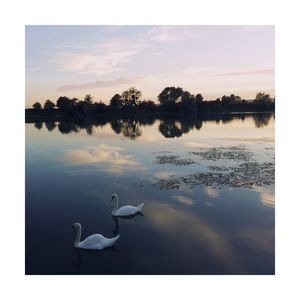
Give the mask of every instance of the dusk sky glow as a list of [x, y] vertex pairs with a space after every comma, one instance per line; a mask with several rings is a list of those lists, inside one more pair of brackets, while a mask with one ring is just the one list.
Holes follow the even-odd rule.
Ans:
[[59, 96], [77, 97], [81, 99], [87, 94], [91, 94], [95, 101], [102, 101], [108, 103], [110, 99], [115, 93], [119, 93], [132, 86], [142, 91], [144, 100], [156, 100], [157, 96], [164, 87], [171, 86], [179, 86], [193, 93], [201, 93], [206, 100], [215, 99], [223, 95], [234, 93], [246, 99], [254, 98], [256, 93], [260, 91], [266, 92], [274, 96], [275, 78], [275, 26], [204, 26], [197, 26], [26, 26], [26, 106], [29, 107], [36, 101], [44, 102], [47, 98], [56, 101]]

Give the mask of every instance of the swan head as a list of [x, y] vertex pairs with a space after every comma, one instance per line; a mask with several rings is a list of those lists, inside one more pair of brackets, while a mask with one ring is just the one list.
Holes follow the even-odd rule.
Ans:
[[72, 225], [72, 229], [76, 229], [80, 227], [81, 227], [80, 223], [75, 223]]
[[116, 193], [113, 193], [112, 196], [111, 201], [119, 199], [118, 198], [118, 197]]

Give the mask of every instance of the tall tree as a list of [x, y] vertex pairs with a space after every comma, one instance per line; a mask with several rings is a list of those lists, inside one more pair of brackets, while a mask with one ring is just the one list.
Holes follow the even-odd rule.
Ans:
[[255, 100], [258, 101], [264, 102], [268, 102], [271, 101], [271, 98], [269, 94], [262, 92], [258, 92], [260, 93], [257, 93]]
[[84, 98], [84, 102], [87, 104], [92, 104], [93, 102], [93, 97], [89, 94], [87, 94]]
[[190, 102], [191, 100], [195, 100], [194, 99], [193, 95], [189, 94], [191, 93], [187, 91], [183, 91], [181, 97], [181, 102]]
[[122, 97], [126, 106], [135, 106], [137, 105], [137, 101], [141, 98], [142, 94], [141, 91], [140, 91], [133, 87], [131, 87], [127, 90], [126, 90], [122, 93]]
[[66, 96], [63, 96], [59, 97], [56, 103], [56, 106], [61, 109], [68, 108], [73, 106], [73, 101], [67, 97]]
[[196, 95], [195, 98], [197, 104], [201, 104], [202, 103], [204, 99], [202, 95], [200, 93]]
[[75, 97], [71, 99], [72, 105], [75, 106], [78, 104], [79, 100], [79, 99]]
[[179, 102], [181, 97], [183, 93], [183, 89], [179, 87], [165, 87], [158, 96], [158, 100], [160, 104], [165, 105], [173, 105], [178, 102]]
[[236, 102], [236, 96], [233, 94], [231, 94], [229, 98], [229, 103], [231, 103], [231, 104]]
[[230, 103], [230, 97], [225, 95], [223, 95], [221, 99], [222, 104], [226, 104], [225, 105]]
[[181, 108], [185, 111], [190, 111], [194, 110], [195, 113], [196, 111], [196, 103], [194, 95], [191, 95], [190, 92], [186, 91], [183, 91], [181, 98]]
[[116, 94], [111, 98], [110, 102], [110, 106], [113, 108], [118, 108], [116, 109], [122, 108], [123, 105], [124, 107], [124, 101], [121, 95], [117, 94]]

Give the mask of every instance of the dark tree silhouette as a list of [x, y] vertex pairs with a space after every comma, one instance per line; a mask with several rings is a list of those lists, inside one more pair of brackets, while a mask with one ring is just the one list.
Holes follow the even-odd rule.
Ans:
[[77, 98], [75, 97], [71, 99], [73, 107], [74, 106], [76, 106], [80, 100]]
[[256, 101], [266, 102], [270, 102], [271, 100], [271, 98], [269, 94], [262, 92], [258, 92], [260, 93], [257, 93], [255, 100]]
[[111, 98], [110, 102], [110, 106], [113, 108], [115, 108], [119, 109], [123, 107], [125, 102], [124, 101], [124, 100], [121, 95], [117, 94], [116, 94]]
[[83, 112], [84, 108], [85, 104], [86, 105], [84, 101], [83, 100], [79, 100], [76, 105], [76, 107], [77, 111], [82, 112]]
[[240, 96], [236, 95], [235, 96], [235, 102], [241, 102], [242, 100], [242, 98]]
[[101, 101], [97, 102], [99, 103], [94, 103], [95, 109], [96, 112], [98, 113], [105, 112], [107, 109], [107, 105]]
[[221, 101], [223, 105], [224, 103], [226, 105], [230, 103], [230, 97], [225, 95], [221, 97]]
[[187, 102], [194, 101], [194, 96], [190, 94], [191, 93], [187, 91], [183, 91], [181, 97], [181, 102]]
[[56, 103], [56, 106], [61, 109], [69, 108], [74, 106], [74, 101], [65, 96], [60, 96], [62, 97], [59, 97]]
[[139, 109], [141, 109], [143, 111], [154, 111], [156, 107], [155, 103], [153, 102], [155, 101], [149, 100], [145, 100], [147, 101], [143, 101], [139, 103]]
[[126, 90], [122, 93], [122, 97], [124, 101], [125, 106], [129, 106], [133, 107], [137, 105], [138, 104], [137, 101], [141, 98], [142, 94], [141, 91], [140, 91], [133, 87], [131, 87], [127, 90]]
[[200, 94], [196, 94], [195, 98], [195, 102], [197, 110], [200, 111], [201, 111], [203, 106], [203, 102], [204, 98], [203, 98], [202, 94], [198, 93]]
[[44, 109], [53, 109], [55, 107], [55, 103], [54, 103], [50, 100], [48, 98], [44, 104]]
[[190, 92], [186, 91], [183, 91], [181, 98], [181, 107], [183, 111], [189, 111], [196, 110], [196, 103], [194, 95], [191, 95]]
[[[93, 97], [89, 94], [85, 96], [84, 100], [78, 100], [76, 97], [71, 99], [65, 96], [59, 97], [56, 102], [57, 109], [53, 115], [60, 115], [68, 118], [72, 116], [77, 118], [87, 116], [89, 118], [98, 114], [108, 115], [117, 111], [121, 114], [129, 116], [129, 114], [139, 115], [150, 115], [151, 112], [153, 118], [159, 114], [164, 113], [172, 113], [175, 115], [183, 115], [192, 116], [198, 113], [213, 113], [244, 112], [269, 112], [275, 110], [275, 98], [271, 98], [270, 95], [263, 92], [259, 92], [254, 100], [242, 100], [240, 96], [233, 94], [229, 96], [225, 95], [215, 100], [204, 100], [200, 93], [193, 95], [188, 91], [184, 90], [180, 87], [167, 87], [162, 90], [158, 96], [159, 106], [150, 100], [141, 101], [142, 93], [133, 86], [120, 95], [116, 94], [111, 98], [109, 106], [101, 102], [93, 102]], [[41, 117], [46, 115], [48, 119], [52, 114], [51, 110], [56, 106], [52, 101], [48, 99], [43, 106], [48, 112], [40, 112], [30, 109], [26, 109], [26, 116], [31, 117], [31, 115]], [[32, 105], [36, 109], [40, 109], [42, 106], [38, 101]]]
[[173, 105], [178, 102], [179, 102], [180, 98], [181, 97], [183, 93], [183, 89], [179, 87], [167, 87], [163, 89], [163, 90], [158, 96], [158, 100], [160, 104], [165, 105]]
[[230, 104], [234, 104], [241, 101], [241, 97], [237, 95], [233, 94], [231, 94], [229, 98], [229, 102]]
[[222, 104], [227, 105], [234, 104], [241, 101], [241, 97], [234, 94], [229, 95], [231, 96], [225, 96], [227, 95], [222, 96], [221, 100]]
[[197, 104], [201, 104], [202, 103], [204, 99], [202, 95], [199, 93], [200, 94], [196, 94], [195, 99]]
[[93, 97], [89, 94], [84, 97], [84, 102], [87, 104], [92, 104], [93, 102]]
[[142, 117], [139, 116], [138, 121], [139, 119], [139, 124], [144, 126], [153, 125], [155, 122], [156, 118], [152, 115], [145, 115]]
[[38, 102], [36, 102], [31, 106], [36, 109], [41, 109], [42, 107], [40, 103], [41, 102], [36, 101]]
[[229, 103], [231, 104], [235, 103], [236, 100], [236, 96], [233, 94], [231, 94], [229, 98]]

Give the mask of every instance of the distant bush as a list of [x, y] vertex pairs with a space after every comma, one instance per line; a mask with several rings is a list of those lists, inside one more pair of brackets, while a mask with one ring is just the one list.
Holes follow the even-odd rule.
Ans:
[[47, 99], [44, 105], [44, 109], [52, 109], [56, 106], [55, 105], [52, 101], [48, 99], [48, 101]]
[[31, 106], [36, 109], [41, 109], [42, 107], [40, 103], [38, 102], [36, 102]]

